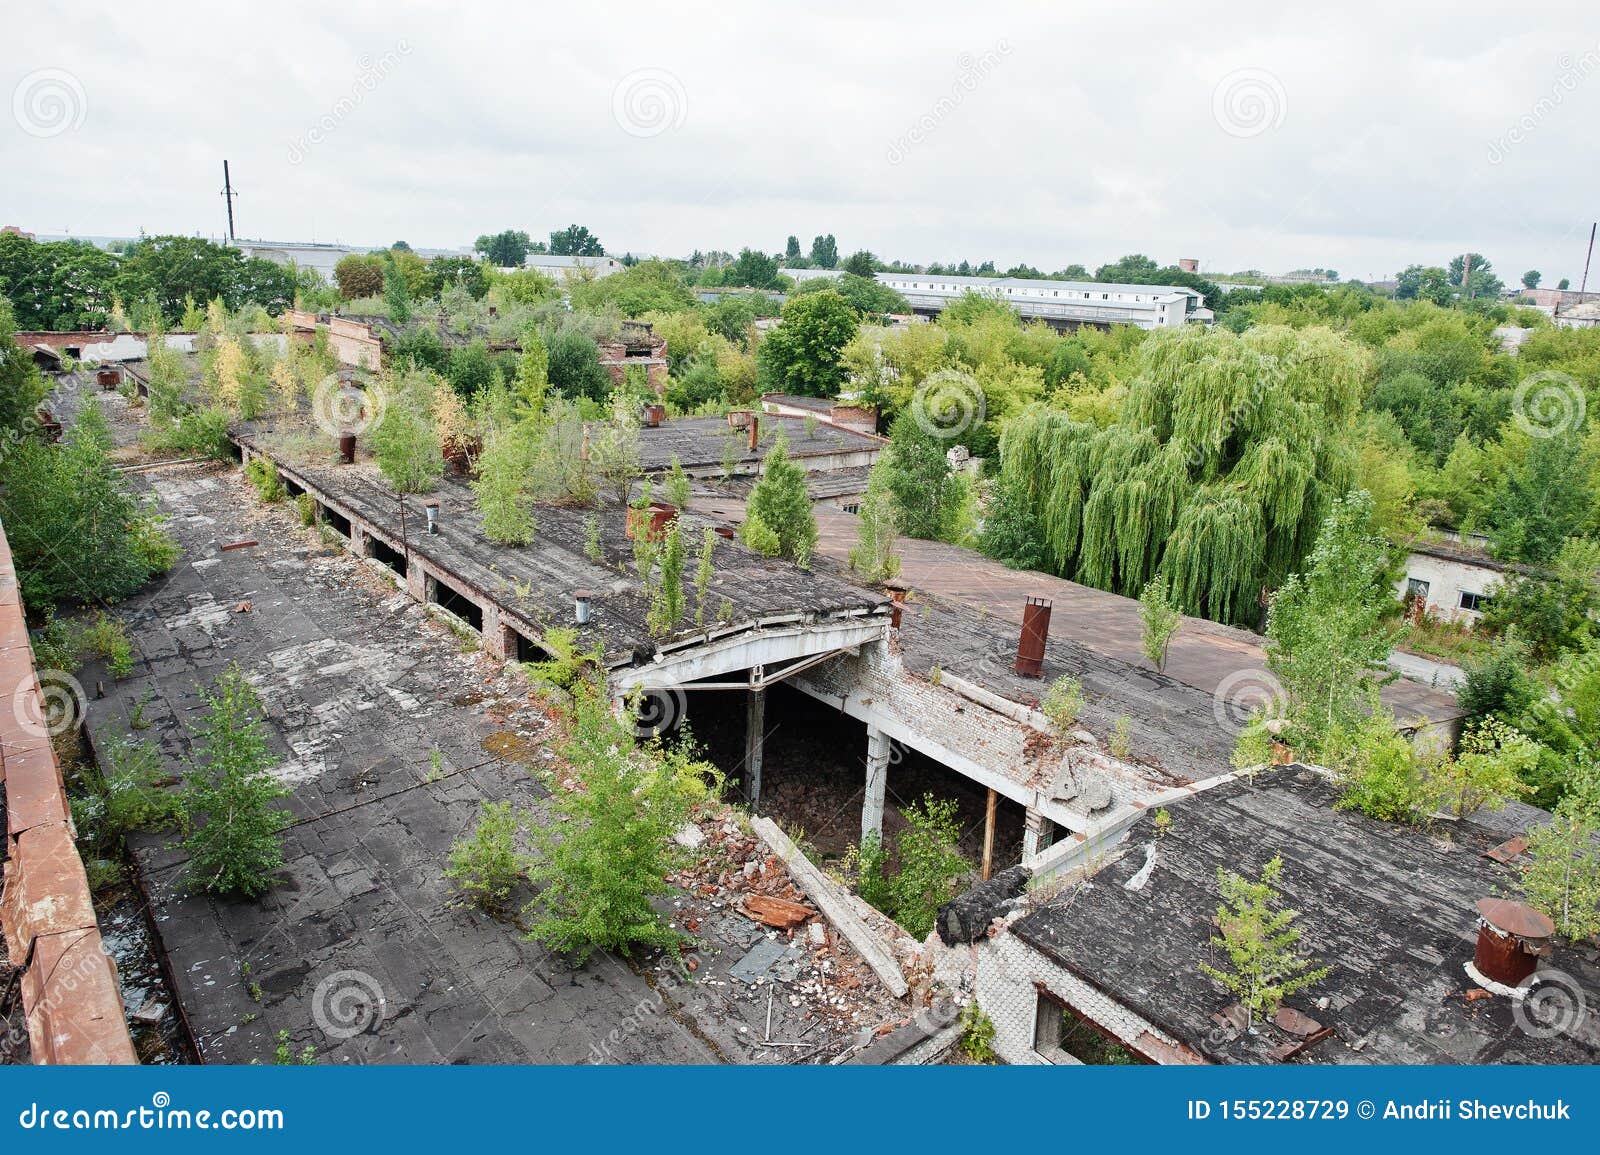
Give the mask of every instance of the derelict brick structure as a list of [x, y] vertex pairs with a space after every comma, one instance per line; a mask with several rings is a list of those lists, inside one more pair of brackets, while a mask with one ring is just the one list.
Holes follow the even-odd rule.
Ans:
[[0, 710], [0, 780], [5, 790], [5, 845], [4, 888], [0, 898], [0, 925], [11, 964], [21, 970], [20, 987], [32, 1062], [44, 1064], [135, 1064], [115, 967], [103, 943], [69, 811], [64, 783], [52, 744], [9, 545], [0, 528], [0, 680], [7, 702]]

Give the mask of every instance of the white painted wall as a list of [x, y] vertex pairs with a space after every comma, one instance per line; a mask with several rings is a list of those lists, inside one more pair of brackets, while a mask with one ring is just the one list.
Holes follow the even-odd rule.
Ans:
[[1406, 567], [1406, 576], [1396, 584], [1397, 597], [1404, 597], [1412, 581], [1427, 582], [1426, 606], [1431, 615], [1444, 620], [1475, 622], [1482, 616], [1481, 612], [1461, 607], [1461, 593], [1492, 595], [1501, 583], [1503, 574], [1491, 567], [1415, 552], [1409, 555]]

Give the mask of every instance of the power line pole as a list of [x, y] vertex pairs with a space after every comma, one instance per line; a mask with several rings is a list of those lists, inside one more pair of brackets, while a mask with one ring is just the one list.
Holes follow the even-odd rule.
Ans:
[[222, 194], [225, 198], [227, 208], [228, 230], [228, 239], [231, 244], [235, 240], [233, 209], [233, 200], [236, 195], [231, 188], [231, 181], [229, 171], [229, 163], [225, 158], [224, 163], [224, 178], [225, 186]]
[[1594, 222], [1591, 227], [1591, 235], [1587, 252], [1584, 272], [1580, 287], [1580, 301], [1582, 298], [1582, 294], [1586, 292], [1587, 281], [1596, 235], [1596, 229], [1600, 226], [1600, 222]]

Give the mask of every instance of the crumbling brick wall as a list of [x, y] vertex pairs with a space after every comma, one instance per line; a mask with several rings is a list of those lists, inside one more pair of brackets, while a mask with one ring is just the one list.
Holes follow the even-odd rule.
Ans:
[[101, 938], [82, 860], [77, 849], [63, 781], [47, 727], [11, 551], [0, 528], [0, 690], [6, 695], [6, 707], [0, 707], [0, 779], [6, 790], [5, 860], [0, 905], [0, 923], [11, 965], [22, 968], [20, 988], [33, 1062], [52, 1064], [129, 1064], [137, 1062], [127, 1029], [116, 971]]

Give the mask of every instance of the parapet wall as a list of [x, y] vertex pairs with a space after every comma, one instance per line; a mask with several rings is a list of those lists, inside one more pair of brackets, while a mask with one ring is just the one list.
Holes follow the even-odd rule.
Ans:
[[[11, 964], [22, 969], [20, 990], [33, 1062], [41, 1064], [132, 1064], [137, 1062], [126, 1024], [116, 971], [100, 934], [84, 867], [76, 845], [64, 784], [51, 741], [9, 544], [0, 526], [0, 745], [0, 777], [6, 796], [3, 889], [0, 893], [0, 925]], [[11, 1042], [0, 1034], [0, 1046]]]

